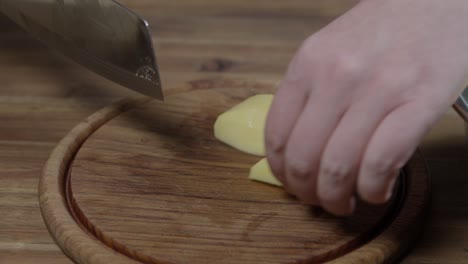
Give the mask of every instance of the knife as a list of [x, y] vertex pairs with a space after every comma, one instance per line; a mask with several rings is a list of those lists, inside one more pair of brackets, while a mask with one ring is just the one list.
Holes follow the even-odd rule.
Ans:
[[163, 93], [148, 23], [136, 14], [114, 0], [0, 0], [0, 11], [28, 33], [41, 41], [48, 47], [56, 50], [92, 71], [116, 83], [145, 95], [163, 100]]
[[[465, 88], [465, 89], [460, 96], [456, 102], [454, 106], [455, 110], [464, 118], [467, 123], [468, 121], [468, 88]], [[467, 137], [468, 139], [468, 122], [466, 125]]]

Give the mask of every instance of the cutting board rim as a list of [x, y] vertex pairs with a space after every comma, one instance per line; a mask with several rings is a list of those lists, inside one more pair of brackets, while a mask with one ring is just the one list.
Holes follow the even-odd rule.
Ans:
[[[70, 186], [67, 180], [68, 173], [75, 156], [89, 137], [104, 124], [121, 114], [153, 99], [139, 96], [121, 100], [92, 114], [68, 133], [59, 143], [52, 152], [44, 167], [39, 185], [39, 202], [44, 221], [52, 237], [67, 256], [78, 263], [91, 263], [95, 264], [114, 263], [142, 263], [136, 259], [143, 260], [144, 256], [136, 258], [119, 245], [115, 245], [113, 249], [99, 239], [107, 239], [103, 237], [97, 238], [96, 233], [92, 234], [82, 223], [77, 222], [76, 210], [69, 210], [73, 204], [67, 197]], [[376, 237], [364, 245], [329, 262], [334, 263], [377, 263], [392, 261], [399, 257], [406, 252], [410, 245], [418, 236], [422, 230], [420, 222], [427, 212], [430, 194], [428, 169], [421, 155], [418, 151], [406, 167], [410, 174], [419, 176], [408, 179], [407, 196], [412, 196], [412, 199], [404, 203], [391, 223]], [[106, 241], [108, 245], [114, 242]], [[371, 255], [367, 252], [377, 252]]]

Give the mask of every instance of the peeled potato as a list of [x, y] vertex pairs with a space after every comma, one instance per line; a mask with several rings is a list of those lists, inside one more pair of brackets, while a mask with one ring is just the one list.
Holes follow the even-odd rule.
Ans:
[[[223, 113], [218, 117], [214, 125], [214, 134], [217, 139], [241, 151], [254, 155], [265, 156], [264, 135], [265, 126], [267, 115], [273, 99], [273, 94], [258, 94], [247, 99]], [[279, 182], [273, 174], [269, 166], [266, 158], [264, 158], [250, 168], [249, 179], [277, 186], [282, 186], [281, 182]]]
[[277, 186], [282, 186], [282, 184], [273, 174], [269, 166], [268, 162], [266, 158], [263, 158], [250, 169], [249, 179], [269, 184]]
[[273, 94], [261, 94], [250, 97], [222, 114], [218, 117], [214, 125], [214, 134], [217, 139], [241, 151], [254, 155], [261, 156], [265, 155], [264, 133], [267, 114], [271, 105], [273, 98]]

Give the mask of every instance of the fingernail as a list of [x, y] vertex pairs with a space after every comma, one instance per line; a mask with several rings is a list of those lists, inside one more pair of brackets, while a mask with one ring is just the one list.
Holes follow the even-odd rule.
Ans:
[[390, 182], [387, 188], [387, 190], [385, 198], [385, 202], [388, 202], [391, 198], [393, 194], [395, 184], [398, 177], [394, 177]]

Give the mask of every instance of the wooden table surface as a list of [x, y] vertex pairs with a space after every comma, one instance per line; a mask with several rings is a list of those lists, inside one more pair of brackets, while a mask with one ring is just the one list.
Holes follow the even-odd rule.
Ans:
[[[71, 263], [55, 244], [44, 225], [38, 205], [37, 186], [43, 165], [55, 144], [76, 124], [96, 110], [120, 99], [135, 94], [100, 77], [48, 50], [22, 32], [4, 17], [0, 17], [0, 256], [0, 263]], [[208, 80], [221, 77], [231, 79], [277, 83], [293, 53], [304, 38], [329, 22], [353, 5], [354, 0], [295, 0], [291, 1], [241, 0], [236, 1], [222, 0], [153, 0], [128, 1], [123, 2], [146, 18], [152, 26], [155, 44], [166, 94], [184, 90], [191, 85], [202, 85]], [[465, 137], [464, 123], [451, 108], [420, 145], [432, 174], [433, 199], [424, 235], [415, 248], [405, 259], [403, 263], [468, 263], [468, 143]]]

